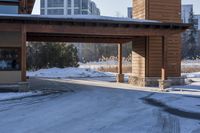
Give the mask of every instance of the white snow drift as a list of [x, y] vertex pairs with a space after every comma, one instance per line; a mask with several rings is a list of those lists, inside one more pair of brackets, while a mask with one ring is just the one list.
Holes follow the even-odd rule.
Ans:
[[18, 93], [0, 93], [0, 101], [4, 100], [8, 100], [21, 98], [33, 96], [41, 94], [41, 92], [22, 92], [24, 93], [20, 92]]
[[78, 68], [51, 68], [49, 69], [41, 69], [37, 71], [32, 72], [28, 72], [27, 75], [27, 76], [32, 77], [50, 78], [76, 78], [93, 77], [104, 77], [113, 76], [115, 75], [111, 73], [107, 73], [95, 71], [90, 69]]

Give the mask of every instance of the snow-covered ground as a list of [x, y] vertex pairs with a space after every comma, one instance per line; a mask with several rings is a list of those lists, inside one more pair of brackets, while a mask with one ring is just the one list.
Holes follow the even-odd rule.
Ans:
[[[97, 70], [100, 68], [104, 68], [115, 67], [118, 65], [118, 61], [114, 60], [107, 60], [109, 61], [104, 61], [94, 62], [82, 63], [78, 63], [80, 64], [79, 68], [86, 68], [90, 69]], [[123, 60], [123, 65], [126, 66], [130, 66], [131, 64], [132, 63], [125, 60]]]
[[[152, 99], [156, 100], [156, 101], [165, 105], [168, 107], [182, 111], [190, 113], [199, 113], [200, 116], [200, 91], [199, 93], [195, 93], [199, 95], [180, 95], [168, 93], [156, 93], [150, 97], [148, 98]], [[184, 94], [184, 92], [182, 93]]]
[[100, 72], [93, 70], [85, 68], [52, 68], [48, 69], [41, 69], [37, 71], [31, 72], [27, 72], [27, 76], [31, 77], [35, 77], [52, 78], [77, 78], [94, 77], [100, 77], [115, 76], [115, 74], [111, 73]]
[[196, 66], [200, 67], [200, 59], [196, 60], [183, 60], [181, 64], [182, 64], [182, 67], [192, 66]]
[[[73, 92], [58, 94], [54, 94], [41, 97], [35, 97], [26, 99], [1, 102], [0, 107], [0, 132], [3, 133], [46, 133], [44, 132], [53, 133], [67, 133], [65, 132], [74, 133], [200, 133], [199, 119], [195, 119], [187, 118], [184, 116], [175, 115], [168, 112], [161, 107], [157, 107], [144, 102], [143, 98], [147, 97], [152, 94], [152, 92], [133, 87], [128, 85], [104, 82], [97, 86], [97, 82], [93, 84], [88, 81], [77, 81], [78, 84], [74, 84], [73, 79], [69, 80], [63, 79], [48, 79], [53, 83], [48, 85], [54, 85], [54, 88], [64, 87], [66, 89], [70, 88], [74, 90]], [[175, 99], [176, 95], [172, 94], [172, 96], [167, 96]], [[42, 82], [47, 83], [47, 80]]]
[[[142, 88], [136, 87], [126, 84], [118, 84], [111, 82], [115, 80], [115, 74], [112, 73], [100, 72], [88, 68], [92, 68], [96, 69], [95, 63], [91, 64], [81, 65], [81, 68], [57, 68], [43, 69], [33, 72], [28, 72], [28, 76], [33, 77], [39, 77], [45, 79], [36, 79], [41, 82], [34, 82], [34, 85], [38, 83], [40, 87], [42, 82], [47, 90], [50, 86], [55, 89], [69, 89], [74, 91], [67, 93], [56, 95], [45, 96], [41, 98], [35, 98], [25, 99], [15, 102], [5, 102], [4, 104], [0, 104], [0, 130], [2, 133], [13, 132], [19, 133], [34, 132], [55, 132], [64, 133], [67, 131], [71, 133], [93, 133], [91, 132], [100, 133], [104, 132], [109, 133], [130, 133], [134, 132], [139, 133], [191, 133], [199, 133], [200, 131], [199, 125], [200, 115], [200, 82], [195, 82], [191, 84], [183, 86], [172, 86], [167, 93], [162, 93], [153, 88]], [[33, 93], [12, 93], [4, 95], [0, 93], [0, 101], [9, 98], [13, 99], [26, 96], [31, 96]], [[158, 103], [162, 104], [162, 107], [158, 107], [146, 104], [141, 100], [146, 98], [153, 100]], [[199, 77], [200, 73], [182, 74], [187, 77]], [[18, 127], [17, 132], [14, 127]], [[171, 109], [174, 113], [170, 112]]]
[[16, 93], [12, 92], [14, 93], [0, 93], [0, 101], [9, 100], [22, 98], [26, 97], [35, 96], [41, 94], [41, 92], [20, 92]]
[[192, 73], [183, 73], [182, 76], [184, 76], [188, 78], [200, 78], [200, 72], [194, 72]]

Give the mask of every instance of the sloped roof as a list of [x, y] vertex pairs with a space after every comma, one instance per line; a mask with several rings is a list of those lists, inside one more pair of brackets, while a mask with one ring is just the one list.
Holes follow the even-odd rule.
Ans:
[[177, 23], [167, 23], [159, 21], [152, 20], [134, 19], [130, 18], [114, 17], [103, 16], [89, 15], [75, 15], [61, 16], [43, 15], [35, 15], [17, 14], [0, 14], [0, 20], [12, 21], [16, 21], [35, 22], [41, 22], [46, 23], [44, 22], [58, 23], [74, 22], [93, 23], [113, 24], [124, 25], [132, 25], [147, 26], [145, 27], [152, 26], [158, 26], [162, 28], [166, 28], [170, 29], [177, 28], [187, 29], [191, 26], [189, 24]]

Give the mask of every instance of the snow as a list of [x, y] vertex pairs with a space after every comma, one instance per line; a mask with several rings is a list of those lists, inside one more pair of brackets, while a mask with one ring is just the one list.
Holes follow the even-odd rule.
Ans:
[[193, 73], [183, 73], [182, 76], [184, 76], [188, 78], [200, 78], [200, 72], [195, 72]]
[[[69, 93], [65, 93], [57, 95], [50, 95], [42, 97], [35, 97], [28, 99], [23, 99], [15, 102], [11, 101], [0, 104], [0, 125], [2, 133], [37, 133], [41, 132], [56, 133], [67, 133], [65, 132], [74, 133], [143, 133], [172, 133], [178, 130], [182, 133], [199, 132], [199, 121], [196, 120], [179, 117], [166, 112], [160, 108], [144, 103], [142, 99], [152, 93], [139, 90], [124, 89], [121, 84], [111, 83], [112, 88], [102, 83], [102, 88], [91, 84], [85, 85], [78, 84], [74, 86], [68, 82], [59, 85], [59, 80], [64, 82], [64, 79], [52, 79], [57, 87], [65, 85], [65, 88], [72, 88], [76, 91]], [[77, 91], [79, 87], [81, 91]]]
[[35, 93], [37, 92], [20, 92], [18, 93], [0, 93], [0, 101], [4, 100], [8, 100], [21, 98], [33, 96], [40, 94], [40, 92]]
[[58, 19], [67, 20], [90, 20], [105, 21], [122, 22], [140, 22], [145, 23], [143, 22], [158, 23], [162, 23], [159, 21], [152, 20], [136, 19], [121, 17], [114, 17], [106, 16], [90, 15], [69, 15], [62, 17], [64, 16], [52, 15], [32, 15], [16, 14], [0, 14], [0, 19], [6, 17], [12, 18], [12, 17], [31, 19], [49, 19], [60, 20]]
[[181, 64], [182, 64], [183, 68], [185, 66], [200, 66], [200, 59], [196, 59], [198, 60], [183, 60]]
[[[118, 61], [114, 60], [110, 60], [106, 61], [99, 61], [97, 62], [93, 61], [95, 62], [80, 63], [78, 64], [80, 64], [79, 68], [86, 68], [90, 69], [97, 70], [100, 68], [106, 68], [117, 67], [118, 65]], [[123, 66], [130, 66], [131, 64], [132, 63], [124, 60], [123, 61]]]
[[160, 102], [169, 107], [175, 109], [187, 112], [194, 113], [199, 113], [200, 115], [200, 96], [195, 96], [181, 95], [165, 93], [161, 94], [159, 93], [155, 93], [157, 94], [152, 95], [150, 98]]
[[50, 78], [77, 78], [94, 77], [103, 77], [114, 76], [114, 74], [110, 73], [100, 72], [89, 69], [81, 68], [51, 68], [47, 69], [41, 69], [37, 71], [31, 72], [27, 72], [27, 76], [31, 77], [35, 77]]

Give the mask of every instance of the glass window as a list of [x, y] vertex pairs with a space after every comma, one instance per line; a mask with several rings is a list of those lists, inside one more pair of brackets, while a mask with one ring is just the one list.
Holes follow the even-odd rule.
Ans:
[[72, 2], [73, 1], [69, 0], [67, 2], [68, 7], [71, 7], [72, 6]]
[[82, 11], [83, 16], [84, 15], [87, 15], [88, 13], [88, 11]]
[[50, 15], [64, 15], [64, 9], [48, 9], [47, 14]]
[[89, 1], [87, 0], [82, 0], [82, 9], [88, 9], [89, 7]]
[[74, 9], [74, 14], [76, 15], [80, 14], [80, 10], [78, 9]]
[[74, 7], [80, 7], [80, 0], [74, 0]]
[[41, 0], [41, 8], [45, 8], [45, 0]]
[[48, 7], [64, 7], [64, 0], [48, 0]]
[[4, 5], [0, 5], [0, 13], [3, 14], [18, 14], [18, 6], [14, 6]]
[[67, 12], [68, 16], [69, 15], [73, 14], [71, 13], [71, 9], [68, 9]]
[[21, 67], [20, 63], [21, 65], [20, 60], [20, 54], [21, 56], [20, 48], [0, 48], [0, 71], [6, 71], [10, 70], [9, 71], [19, 70], [21, 69], [20, 65]]
[[42, 8], [40, 14], [43, 15], [45, 15], [45, 10], [43, 9]]

